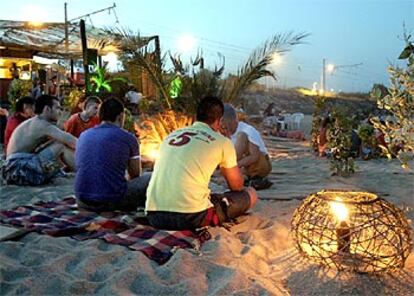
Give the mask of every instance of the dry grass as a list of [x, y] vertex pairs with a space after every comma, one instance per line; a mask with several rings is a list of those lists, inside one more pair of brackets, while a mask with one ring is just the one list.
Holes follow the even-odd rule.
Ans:
[[176, 130], [192, 124], [193, 122], [193, 118], [184, 114], [176, 112], [171, 110], [151, 116], [143, 116], [141, 120], [135, 122], [134, 126], [136, 131], [140, 138], [141, 146], [141, 154], [145, 156], [149, 156], [153, 155], [153, 151], [158, 151], [161, 143], [170, 133]]

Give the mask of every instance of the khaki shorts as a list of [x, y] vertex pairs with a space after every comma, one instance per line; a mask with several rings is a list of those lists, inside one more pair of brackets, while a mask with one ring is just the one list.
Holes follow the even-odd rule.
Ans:
[[246, 168], [246, 175], [249, 177], [265, 177], [271, 172], [272, 168], [271, 162], [268, 154], [260, 153], [260, 155], [259, 159], [256, 163], [252, 164]]

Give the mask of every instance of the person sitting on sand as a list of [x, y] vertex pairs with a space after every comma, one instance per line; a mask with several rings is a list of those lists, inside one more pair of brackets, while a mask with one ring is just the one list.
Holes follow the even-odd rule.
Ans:
[[13, 132], [21, 123], [30, 118], [34, 116], [34, 107], [35, 101], [31, 96], [26, 96], [19, 99], [16, 103], [15, 108], [15, 112], [7, 121], [5, 132], [4, 145], [5, 145], [4, 149], [7, 156], [7, 146], [11, 136]]
[[[140, 177], [141, 171], [141, 164], [138, 140], [134, 135], [122, 129], [125, 117], [124, 106], [119, 99], [112, 97], [103, 102], [99, 110], [101, 124], [82, 133], [77, 144], [75, 157], [76, 161], [75, 193], [79, 207], [94, 211], [112, 211], [116, 210], [135, 211], [138, 206], [144, 206], [146, 189], [151, 175], [144, 175]], [[127, 170], [129, 177], [129, 181], [124, 177]]]
[[78, 138], [82, 132], [99, 124], [100, 121], [97, 115], [98, 111], [101, 101], [98, 97], [94, 96], [89, 96], [86, 100], [84, 104], [83, 111], [72, 115], [70, 117], [64, 124], [65, 131], [73, 135]]
[[330, 117], [328, 116], [322, 120], [321, 127], [319, 131], [318, 140], [318, 154], [321, 158], [322, 157], [326, 156], [326, 151], [328, 143], [327, 132], [328, 134], [328, 126], [330, 123]]
[[47, 95], [42, 95], [35, 101], [35, 112], [36, 116], [27, 120], [18, 126], [13, 132], [7, 147], [7, 156], [6, 161], [3, 167], [3, 178], [8, 184], [25, 185], [32, 185], [34, 186], [46, 183], [60, 172], [63, 164], [68, 170], [73, 170], [74, 166], [74, 151], [76, 144], [76, 138], [70, 134], [59, 129], [56, 125], [60, 114], [61, 108], [59, 101], [56, 97]]
[[138, 114], [139, 112], [139, 104], [142, 99], [143, 98], [142, 93], [138, 92], [135, 86], [133, 86], [133, 85], [129, 87], [129, 91], [125, 94], [125, 98], [126, 98], [132, 113], [133, 114]]
[[[147, 192], [146, 212], [149, 223], [154, 227], [162, 229], [192, 230], [206, 226], [217, 226], [238, 217], [254, 206], [257, 200], [257, 192], [251, 187], [245, 189], [243, 185], [243, 178], [237, 165], [236, 154], [234, 147], [229, 139], [219, 133], [221, 120], [223, 113], [223, 102], [216, 97], [207, 97], [200, 102], [197, 108], [196, 122], [191, 126], [180, 129], [168, 135], [166, 139], [161, 143], [159, 154]], [[227, 183], [230, 191], [220, 194], [211, 194], [208, 187], [211, 177], [218, 165]]]
[[223, 132], [233, 141], [237, 155], [237, 163], [239, 167], [243, 169], [243, 173], [247, 176], [249, 184], [257, 189], [265, 189], [271, 186], [273, 184], [266, 177], [271, 172], [272, 167], [268, 153], [263, 140], [261, 137], [259, 132], [252, 126], [244, 122], [239, 122], [237, 114], [234, 108], [230, 104], [225, 104], [222, 125]]

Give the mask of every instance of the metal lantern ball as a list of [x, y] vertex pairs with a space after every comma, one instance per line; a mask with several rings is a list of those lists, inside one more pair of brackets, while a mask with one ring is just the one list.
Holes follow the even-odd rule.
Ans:
[[403, 267], [412, 247], [411, 229], [407, 220], [402, 211], [392, 204], [374, 194], [365, 192], [355, 192], [332, 190], [309, 195], [296, 210], [293, 216], [291, 225], [296, 246], [300, 253], [315, 262], [342, 270], [351, 270], [357, 272], [380, 272]]

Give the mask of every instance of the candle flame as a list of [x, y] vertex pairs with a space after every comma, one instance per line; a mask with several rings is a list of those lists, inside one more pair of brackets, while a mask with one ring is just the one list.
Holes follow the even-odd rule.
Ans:
[[344, 221], [347, 219], [348, 215], [348, 210], [346, 206], [342, 203], [340, 199], [337, 200], [339, 201], [334, 201], [330, 202], [330, 206], [333, 212], [338, 219], [340, 221]]

